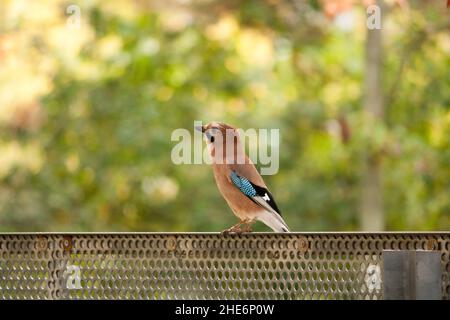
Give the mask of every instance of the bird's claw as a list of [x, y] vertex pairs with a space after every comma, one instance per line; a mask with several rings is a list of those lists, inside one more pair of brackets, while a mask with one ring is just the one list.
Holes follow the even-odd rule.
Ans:
[[221, 233], [222, 235], [235, 234], [249, 233], [252, 232], [252, 229], [250, 225], [246, 225], [243, 229], [241, 226], [243, 224], [238, 224], [222, 231]]
[[240, 225], [236, 225], [231, 227], [227, 229], [226, 229], [221, 232], [222, 235], [235, 234], [239, 234], [243, 232], [243, 231], [240, 227]]

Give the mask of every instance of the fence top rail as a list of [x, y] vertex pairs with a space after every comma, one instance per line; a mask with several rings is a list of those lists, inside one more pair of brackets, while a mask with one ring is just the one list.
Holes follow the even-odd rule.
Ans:
[[[295, 231], [295, 232], [284, 233], [266, 232], [256, 232], [236, 234], [230, 234], [225, 236], [247, 236], [270, 235], [274, 235], [287, 236], [291, 235], [295, 236], [302, 235], [365, 235], [369, 236], [374, 235], [437, 235], [450, 236], [450, 231], [313, 231], [299, 232]], [[65, 231], [61, 232], [0, 232], [0, 235], [189, 235], [193, 236], [198, 235], [222, 235], [222, 232], [140, 232], [122, 231], [118, 232], [114, 231], [88, 232], [80, 232]]]

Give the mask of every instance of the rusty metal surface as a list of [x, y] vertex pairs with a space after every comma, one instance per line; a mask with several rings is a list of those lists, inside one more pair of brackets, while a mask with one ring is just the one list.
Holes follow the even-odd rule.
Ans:
[[381, 270], [382, 250], [433, 250], [441, 252], [442, 278], [442, 298], [450, 300], [450, 232], [436, 233], [293, 233], [285, 234], [263, 233], [224, 236], [213, 233], [138, 233], [64, 234], [52, 233], [0, 234], [0, 299], [382, 299], [383, 276]]

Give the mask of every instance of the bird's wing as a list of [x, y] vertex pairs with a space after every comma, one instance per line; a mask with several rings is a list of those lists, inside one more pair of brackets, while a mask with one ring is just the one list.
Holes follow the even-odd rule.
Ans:
[[272, 195], [266, 187], [259, 186], [253, 183], [245, 177], [239, 175], [233, 170], [230, 174], [230, 179], [235, 186], [245, 195], [251, 200], [266, 210], [277, 215], [281, 216], [280, 211], [276, 204]]

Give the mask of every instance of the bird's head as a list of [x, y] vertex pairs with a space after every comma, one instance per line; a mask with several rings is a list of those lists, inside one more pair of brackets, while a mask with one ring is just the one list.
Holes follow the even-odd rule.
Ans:
[[211, 122], [202, 126], [197, 126], [195, 129], [201, 131], [204, 135], [205, 140], [209, 148], [211, 156], [217, 160], [217, 158], [224, 159], [234, 157], [236, 157], [236, 154], [241, 152], [238, 129], [233, 126], [226, 124], [222, 122]]
[[229, 139], [236, 134], [236, 128], [230, 125], [226, 124], [222, 122], [211, 122], [205, 125], [195, 127], [196, 130], [201, 131], [204, 135], [205, 139], [208, 144], [216, 145], [217, 147], [219, 140], [224, 143], [229, 137]]

